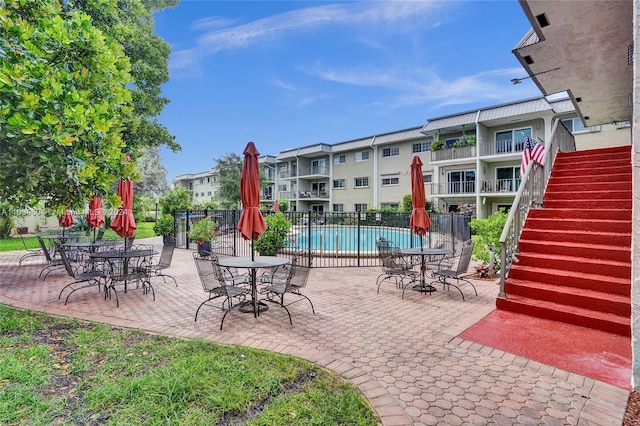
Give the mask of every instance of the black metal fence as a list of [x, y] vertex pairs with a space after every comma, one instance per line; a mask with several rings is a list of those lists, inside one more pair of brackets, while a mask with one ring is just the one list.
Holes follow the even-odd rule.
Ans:
[[[375, 266], [379, 264], [375, 242], [379, 237], [383, 237], [403, 248], [416, 247], [443, 247], [459, 252], [462, 242], [472, 237], [469, 223], [471, 218], [468, 214], [451, 213], [439, 214], [430, 212], [431, 226], [427, 234], [421, 237], [413, 235], [409, 226], [410, 213], [383, 212], [351, 213], [318, 213], [310, 212], [284, 212], [284, 217], [292, 223], [291, 230], [279, 255], [287, 257], [302, 249], [308, 250], [313, 256], [312, 267]], [[237, 229], [237, 224], [240, 218], [241, 210], [198, 210], [175, 212], [176, 243], [178, 248], [197, 249], [197, 243], [188, 240], [187, 235], [193, 223], [205, 217], [210, 217], [218, 223], [218, 238], [212, 245], [212, 251], [219, 254], [239, 256], [251, 255], [252, 243], [243, 239]]]

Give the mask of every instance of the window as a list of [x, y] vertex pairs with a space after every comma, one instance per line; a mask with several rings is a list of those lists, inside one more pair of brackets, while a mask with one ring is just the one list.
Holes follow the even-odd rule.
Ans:
[[451, 171], [447, 172], [447, 194], [470, 193], [475, 193], [475, 170], [461, 170], [459, 171]]
[[335, 165], [340, 164], [344, 164], [346, 161], [346, 155], [342, 154], [343, 155], [338, 155], [333, 157], [333, 164]]
[[210, 191], [208, 191], [207, 194], [207, 196], [212, 196], [212, 192]]
[[412, 145], [412, 153], [417, 153], [430, 151], [431, 149], [431, 141], [426, 141], [424, 142], [416, 143]]
[[356, 213], [357, 212], [365, 212], [368, 208], [366, 203], [357, 203], [354, 205]]
[[423, 174], [423, 182], [426, 183], [432, 183], [433, 179], [431, 178], [433, 177], [431, 173], [427, 173], [429, 174]]
[[210, 183], [211, 179], [210, 177], [207, 177], [207, 183]]
[[381, 207], [384, 208], [388, 208], [396, 210], [399, 208], [399, 204], [397, 203], [381, 203]]
[[346, 187], [346, 179], [337, 179], [333, 180], [333, 189], [345, 189]]
[[287, 172], [288, 168], [288, 164], [287, 163], [283, 163], [278, 166], [278, 171], [282, 173], [283, 172]]
[[204, 182], [204, 178], [200, 178], [199, 181], [200, 184], [203, 184]]
[[530, 128], [522, 128], [496, 132], [495, 137], [496, 149], [496, 153], [522, 152], [524, 148], [524, 142], [527, 137], [532, 137], [532, 129]]
[[278, 185], [278, 191], [281, 192], [286, 192], [287, 190], [287, 185], [285, 184], [283, 185]]
[[369, 151], [360, 151], [355, 153], [355, 161], [358, 162], [363, 161], [367, 161], [369, 158]]
[[344, 204], [340, 204], [342, 203], [338, 204], [333, 204], [333, 212], [344, 212]]
[[398, 185], [399, 183], [399, 177], [383, 177], [382, 180], [382, 185], [385, 186]]
[[355, 180], [355, 188], [361, 188], [368, 187], [368, 177], [356, 177]]
[[460, 138], [449, 138], [444, 140], [445, 146], [446, 147], [451, 147], [458, 142], [459, 142]]
[[385, 157], [399, 156], [399, 147], [396, 146], [394, 147], [383, 148], [382, 152], [382, 156]]
[[520, 181], [519, 177], [520, 173], [520, 166], [512, 166], [508, 167], [496, 167], [496, 181], [495, 192], [501, 192], [505, 191], [508, 192], [513, 192], [518, 190], [519, 185]]
[[582, 120], [578, 117], [574, 117], [574, 118], [562, 120], [562, 121], [568, 129], [571, 133], [583, 131], [588, 131], [589, 129], [583, 125], [583, 124]]
[[202, 192], [200, 194], [203, 198], [205, 194], [206, 193]]

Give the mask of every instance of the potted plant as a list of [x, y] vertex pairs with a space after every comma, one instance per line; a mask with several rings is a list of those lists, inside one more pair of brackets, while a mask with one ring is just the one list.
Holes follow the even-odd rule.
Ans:
[[168, 214], [162, 214], [158, 219], [154, 225], [153, 228], [154, 233], [163, 237], [163, 243], [167, 237], [173, 237], [175, 234], [174, 223], [174, 219], [172, 215]]
[[198, 246], [198, 252], [202, 255], [209, 255], [211, 247], [211, 242], [217, 240], [217, 223], [210, 218], [207, 217], [196, 222], [191, 226], [191, 230], [189, 231], [188, 236], [191, 240], [197, 242]]
[[291, 227], [291, 222], [285, 219], [283, 212], [278, 212], [265, 218], [265, 222], [267, 226], [267, 230], [260, 235], [254, 244], [254, 249], [262, 255], [276, 255], [279, 250], [284, 247], [284, 245]]

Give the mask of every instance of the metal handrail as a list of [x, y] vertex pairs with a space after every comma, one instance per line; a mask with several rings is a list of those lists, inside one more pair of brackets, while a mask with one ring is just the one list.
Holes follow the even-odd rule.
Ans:
[[497, 298], [506, 299], [505, 284], [508, 273], [512, 263], [517, 261], [518, 244], [523, 227], [530, 208], [542, 208], [544, 194], [556, 156], [557, 152], [575, 151], [575, 141], [574, 137], [561, 120], [556, 118], [553, 126], [549, 144], [545, 148], [541, 165], [532, 161], [528, 164], [524, 174], [521, 178], [521, 184], [517, 192], [499, 241], [501, 245], [500, 262], [500, 276], [499, 280], [500, 290]]

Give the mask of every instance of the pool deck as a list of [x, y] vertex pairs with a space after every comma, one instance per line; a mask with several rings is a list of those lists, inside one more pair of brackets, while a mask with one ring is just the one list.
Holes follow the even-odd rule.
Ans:
[[[45, 282], [37, 278], [43, 264], [43, 258], [32, 258], [17, 266], [23, 251], [0, 253], [0, 302], [15, 307], [183, 338], [200, 338], [215, 342], [263, 349], [304, 358], [336, 372], [359, 388], [371, 403], [383, 425], [515, 425], [621, 425], [629, 395], [628, 390], [460, 338], [459, 334], [494, 310], [498, 288], [493, 281], [475, 280], [478, 297], [466, 288], [464, 303], [456, 290], [423, 294], [410, 291], [401, 300], [401, 291], [392, 284], [383, 284], [378, 295], [374, 284], [381, 270], [377, 267], [312, 268], [305, 292], [313, 302], [317, 312], [314, 316], [306, 300], [289, 306], [294, 325], [290, 326], [285, 311], [274, 306], [258, 318], [234, 310], [226, 316], [223, 331], [218, 330], [222, 311], [204, 307], [194, 323], [195, 310], [205, 297], [189, 250], [176, 249], [171, 267], [167, 272], [176, 278], [179, 287], [154, 279], [156, 300], [137, 291], [119, 295], [120, 307], [93, 290], [79, 291], [72, 296], [67, 307], [57, 294], [68, 279], [61, 271], [53, 272]], [[136, 242], [161, 245], [160, 237]]]

